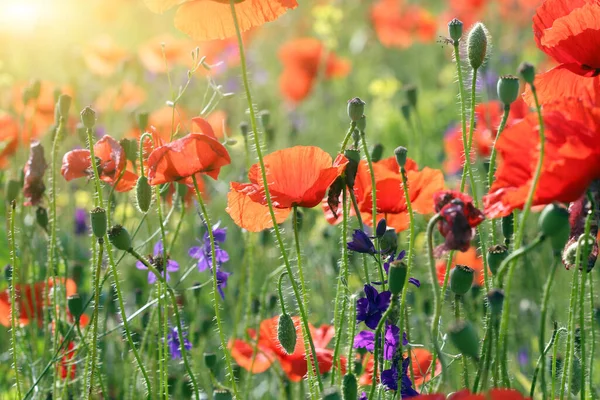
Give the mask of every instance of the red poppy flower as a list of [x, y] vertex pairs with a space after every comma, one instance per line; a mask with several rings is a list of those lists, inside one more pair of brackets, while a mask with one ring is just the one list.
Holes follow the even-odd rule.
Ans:
[[[338, 58], [333, 52], [329, 52], [319, 40], [314, 38], [299, 38], [286, 42], [279, 51], [279, 57], [284, 67], [284, 69], [279, 79], [280, 90], [283, 96], [288, 100], [295, 102], [300, 102], [308, 96], [312, 89], [323, 63], [325, 63], [324, 72], [324, 77], [327, 79], [346, 76], [350, 71], [350, 64], [347, 60]], [[326, 54], [326, 61], [321, 60]]]
[[[597, 45], [600, 41], [600, 4], [594, 1], [578, 0], [546, 0], [539, 6], [533, 19], [533, 27], [536, 44], [543, 51], [559, 63], [558, 66], [536, 77], [535, 84], [541, 104], [543, 104], [566, 97], [578, 97], [591, 104], [600, 105], [600, 56], [597, 51]], [[533, 103], [531, 93], [528, 91], [526, 98], [529, 104]]]
[[[476, 248], [471, 247], [465, 252], [456, 252], [454, 255], [451, 266], [451, 270], [457, 266], [455, 265], [465, 265], [474, 270], [475, 276], [473, 284], [475, 286], [484, 287], [484, 272], [483, 274], [484, 267], [482, 258], [477, 253]], [[437, 277], [440, 284], [442, 286], [445, 277], [447, 261], [445, 260], [441, 260], [436, 263]]]
[[114, 39], [109, 36], [100, 36], [87, 45], [83, 52], [83, 58], [89, 70], [94, 74], [101, 76], [110, 76], [114, 74], [119, 66], [124, 62], [128, 55], [126, 50], [115, 43]]
[[[189, 35], [192, 39], [202, 41], [214, 39], [224, 39], [235, 35], [235, 29], [229, 0], [144, 0], [150, 10], [156, 13], [162, 13], [180, 3], [175, 15], [175, 27]], [[275, 20], [289, 10], [296, 8], [298, 4], [296, 0], [237, 0], [235, 6], [239, 26], [241, 31], [246, 31], [253, 27], [259, 26], [267, 22]]]
[[68, 378], [72, 380], [75, 379], [76, 373], [76, 364], [74, 359], [76, 349], [75, 348], [74, 342], [70, 341], [67, 346], [67, 347], [63, 349], [63, 355], [60, 362], [57, 366], [59, 370], [61, 378], [64, 380]]
[[432, 41], [435, 37], [437, 29], [437, 22], [432, 14], [423, 8], [416, 5], [409, 5], [403, 4], [403, 1], [393, 0], [380, 0], [371, 7], [371, 17], [378, 39], [384, 46], [389, 47], [406, 48], [410, 47], [416, 38], [424, 42]]
[[221, 167], [228, 165], [231, 161], [228, 151], [217, 139], [210, 124], [204, 119], [198, 117], [191, 119], [203, 133], [190, 133], [184, 137], [156, 148], [150, 155], [148, 159], [148, 180], [151, 185], [180, 181], [189, 184], [193, 175], [204, 173], [214, 179], [218, 178]]
[[43, 177], [47, 166], [44, 155], [44, 150], [41, 144], [36, 141], [31, 144], [30, 149], [30, 156], [24, 168], [24, 186], [23, 190], [25, 199], [25, 206], [37, 205], [41, 200], [45, 190], [45, 186]]
[[19, 126], [17, 120], [8, 114], [0, 111], [0, 149], [0, 168], [6, 167], [9, 163], [9, 157], [13, 155], [16, 151], [18, 146], [19, 130]]
[[[600, 109], [588, 107], [584, 101], [571, 98], [545, 105], [543, 114], [546, 140], [544, 161], [539, 182], [533, 200], [533, 206], [559, 202], [567, 203], [577, 200], [589, 186], [592, 180], [600, 178]], [[487, 216], [491, 218], [506, 216], [516, 209], [522, 208], [528, 195], [539, 155], [538, 115], [532, 114], [505, 131], [496, 145], [500, 160], [490, 192], [483, 199], [484, 209]]]
[[[50, 304], [49, 298], [44, 299], [43, 296], [52, 290], [55, 281], [51, 278], [47, 283], [43, 282], [39, 282], [34, 284], [15, 285], [16, 296], [19, 306], [19, 312], [18, 321], [21, 326], [27, 325], [36, 319], [40, 327], [43, 323], [43, 316], [44, 308]], [[11, 310], [10, 291], [7, 289], [0, 293], [0, 324], [7, 327], [11, 326]], [[77, 289], [75, 282], [70, 279], [57, 279], [57, 284], [65, 285], [66, 297], [76, 293]]]
[[448, 398], [448, 400], [525, 400], [530, 399], [525, 397], [520, 393], [513, 389], [492, 389], [487, 392], [487, 394], [472, 394], [467, 388], [458, 392], [451, 394]]
[[[411, 366], [415, 379], [413, 383], [416, 388], [420, 388], [425, 383], [431, 379], [431, 364], [434, 356], [427, 350], [422, 348], [411, 348]], [[367, 358], [364, 371], [359, 380], [359, 384], [363, 386], [368, 386], [372, 384], [373, 367], [374, 365], [372, 356], [369, 354], [364, 358]], [[438, 358], [436, 360], [435, 375], [439, 375], [441, 372], [441, 364]], [[405, 352], [404, 357], [408, 356]]]
[[[281, 347], [277, 339], [277, 332], [278, 316], [261, 322], [258, 339], [255, 332], [249, 330], [250, 337], [258, 342], [257, 346], [258, 352], [252, 365], [254, 345], [239, 339], [229, 344], [232, 356], [238, 365], [253, 373], [261, 373], [267, 370], [275, 360], [279, 361], [282, 369], [292, 382], [300, 382], [307, 373], [306, 355], [304, 349], [302, 331], [299, 317], [292, 317], [296, 328], [297, 340], [293, 354], [287, 354]], [[333, 328], [325, 325], [317, 329], [309, 325], [315, 348], [320, 373], [329, 372], [333, 366], [333, 351], [326, 348], [333, 336]], [[342, 374], [345, 373], [346, 360], [342, 357]]]
[[96, 110], [100, 112], [109, 111], [109, 110], [118, 111], [124, 110], [131, 111], [139, 107], [146, 99], [146, 92], [143, 88], [125, 80], [121, 85], [107, 88], [100, 94], [96, 100], [95, 105]]
[[[272, 202], [276, 212], [277, 223], [284, 222], [294, 206], [309, 208], [315, 207], [321, 202], [332, 183], [343, 173], [348, 161], [343, 155], [338, 155], [333, 162], [331, 156], [320, 148], [312, 146], [296, 146], [291, 148], [280, 150], [265, 156], [264, 159]], [[228, 197], [228, 204], [227, 211], [237, 225], [251, 232], [257, 232], [272, 227], [272, 222], [265, 197], [265, 190], [261, 176], [259, 164], [254, 164], [250, 169], [248, 174], [250, 183], [245, 184], [231, 181]]]
[[[135, 186], [138, 177], [135, 173], [127, 169], [127, 161], [125, 151], [119, 143], [109, 135], [104, 135], [94, 146], [94, 151], [98, 164], [98, 170], [101, 180], [111, 185], [115, 185], [119, 181], [114, 190], [121, 192], [125, 192], [130, 190]], [[91, 163], [89, 150], [85, 149], [78, 149], [67, 152], [63, 158], [61, 173], [67, 181], [82, 177], [93, 178], [93, 168]]]
[[445, 243], [436, 248], [436, 253], [438, 256], [449, 250], [457, 250], [464, 252], [469, 249], [470, 243], [474, 236], [474, 229], [485, 219], [484, 214], [473, 205], [473, 201], [471, 197], [461, 192], [450, 190], [437, 192], [434, 196], [435, 210], [441, 217], [438, 227], [440, 232], [445, 239]]

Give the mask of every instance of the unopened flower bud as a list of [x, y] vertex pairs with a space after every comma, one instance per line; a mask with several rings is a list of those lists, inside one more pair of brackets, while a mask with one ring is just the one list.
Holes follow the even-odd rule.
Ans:
[[486, 28], [482, 23], [478, 22], [474, 26], [469, 33], [467, 40], [467, 53], [470, 65], [472, 69], [477, 69], [482, 66], [487, 56], [488, 40], [489, 33]]
[[459, 19], [455, 18], [448, 23], [448, 27], [449, 37], [456, 43], [459, 41], [462, 36], [463, 32], [463, 24]]
[[74, 318], [77, 321], [83, 313], [83, 301], [79, 295], [75, 294], [68, 297], [67, 300], [68, 309], [71, 314]]
[[91, 129], [95, 126], [96, 120], [96, 113], [92, 108], [88, 106], [83, 109], [80, 114], [82, 123], [87, 129]]
[[498, 270], [500, 266], [504, 260], [508, 255], [508, 248], [503, 245], [494, 245], [488, 249], [487, 260], [489, 268], [493, 275], [496, 275]]
[[518, 72], [525, 81], [531, 85], [533, 85], [535, 77], [535, 69], [533, 65], [527, 62], [522, 62], [518, 68]]
[[354, 374], [348, 373], [343, 377], [342, 386], [342, 398], [345, 400], [356, 400], [358, 395], [358, 386], [356, 377]]
[[400, 168], [402, 168], [405, 166], [407, 159], [407, 152], [408, 152], [407, 148], [400, 146], [394, 150], [394, 155], [395, 153], [396, 160]]
[[499, 98], [505, 106], [512, 104], [517, 98], [519, 94], [519, 80], [516, 76], [510, 75], [506, 75], [499, 78], [497, 85], [497, 92]]
[[214, 370], [217, 364], [217, 357], [215, 353], [204, 353], [204, 362], [207, 368], [212, 371], [214, 372]]
[[347, 149], [344, 153], [345, 156], [349, 161], [346, 167], [345, 173], [346, 183], [348, 187], [352, 189], [354, 185], [360, 160], [360, 154], [358, 150], [351, 149]]
[[138, 208], [142, 213], [146, 213], [149, 209], [152, 202], [152, 189], [148, 183], [148, 179], [144, 176], [140, 176], [136, 184], [136, 203]]
[[41, 82], [38, 80], [34, 80], [30, 85], [28, 89], [31, 97], [31, 99], [38, 99], [40, 95], [41, 91]]
[[149, 113], [147, 112], [139, 112], [137, 115], [137, 122], [140, 132], [145, 132], [148, 126], [149, 120]]
[[48, 228], [49, 219], [48, 214], [46, 209], [42, 207], [38, 207], [36, 210], [36, 221], [41, 228], [45, 230], [49, 229]]
[[401, 112], [404, 118], [407, 122], [410, 121], [410, 117], [411, 109], [410, 105], [405, 103], [401, 107]]
[[365, 105], [366, 103], [358, 97], [356, 97], [348, 101], [347, 109], [347, 113], [351, 121], [358, 122], [364, 114]]
[[366, 130], [366, 116], [363, 115], [361, 118], [356, 121], [356, 127], [358, 130], [358, 131], [362, 133], [363, 132]]
[[405, 89], [406, 98], [408, 103], [412, 108], [416, 108], [418, 97], [417, 87], [416, 86], [411, 84], [406, 86]]
[[296, 345], [297, 337], [296, 329], [293, 321], [290, 315], [286, 313], [284, 313], [279, 316], [278, 322], [277, 333], [278, 340], [284, 351], [288, 354], [293, 354]]
[[119, 225], [114, 225], [108, 232], [108, 237], [112, 245], [116, 247], [117, 249], [125, 251], [129, 251], [132, 247], [131, 238], [127, 230], [123, 226]]
[[249, 126], [247, 122], [241, 122], [239, 125], [240, 133], [241, 131], [242, 136], [246, 137], [248, 134], [249, 130]]
[[376, 229], [376, 237], [381, 238], [385, 233], [387, 229], [387, 225], [386, 220], [387, 219], [383, 218], [378, 222]]
[[510, 214], [502, 218], [501, 224], [503, 236], [504, 236], [506, 245], [508, 246], [508, 244], [512, 238], [514, 233], [514, 214]]
[[450, 274], [450, 287], [453, 292], [458, 295], [463, 295], [467, 293], [473, 285], [474, 275], [474, 270], [464, 265], [457, 265], [452, 270]]
[[407, 271], [407, 266], [401, 261], [396, 261], [390, 264], [388, 282], [389, 280], [389, 289], [392, 295], [397, 295], [401, 293], [404, 287], [406, 281]]
[[398, 235], [394, 229], [387, 229], [384, 233], [380, 239], [380, 244], [381, 250], [383, 254], [394, 254], [397, 249]]
[[127, 138], [122, 138], [119, 143], [125, 152], [126, 158], [130, 162], [135, 163], [138, 161], [138, 143], [136, 140]]
[[372, 162], [377, 162], [381, 160], [383, 155], [384, 148], [382, 144], [378, 143], [376, 144], [375, 144], [371, 150], [371, 158]]
[[260, 110], [259, 116], [263, 129], [267, 129], [270, 126], [271, 118], [270, 112], [267, 110], [262, 110], [261, 112]]
[[556, 251], [560, 251], [563, 249], [569, 238], [570, 231], [569, 216], [568, 210], [555, 204], [550, 204], [545, 207], [541, 213], [538, 222], [538, 226], [541, 234], [550, 238], [553, 250]]
[[69, 95], [63, 94], [61, 94], [58, 99], [57, 104], [59, 115], [61, 117], [64, 119], [68, 118], [69, 111], [71, 104], [72, 99]]
[[106, 210], [100, 207], [95, 207], [90, 213], [91, 224], [92, 228], [92, 232], [96, 238], [103, 238], [106, 233], [107, 229], [107, 219]]
[[450, 339], [454, 345], [462, 354], [478, 360], [479, 354], [479, 339], [476, 331], [470, 322], [464, 321], [457, 321], [449, 328], [449, 335]]
[[6, 182], [5, 191], [5, 199], [8, 204], [12, 203], [11, 202], [16, 200], [19, 194], [21, 188], [21, 184], [18, 180], [10, 179]]
[[5, 266], [4, 271], [4, 276], [7, 282], [11, 282], [12, 280], [13, 270], [12, 265], [9, 264]]
[[497, 317], [501, 315], [503, 307], [504, 297], [504, 290], [494, 288], [489, 291], [487, 295], [488, 304], [491, 310], [492, 316]]
[[213, 391], [213, 400], [229, 400], [233, 399], [232, 395], [228, 390], [222, 389], [217, 389]]

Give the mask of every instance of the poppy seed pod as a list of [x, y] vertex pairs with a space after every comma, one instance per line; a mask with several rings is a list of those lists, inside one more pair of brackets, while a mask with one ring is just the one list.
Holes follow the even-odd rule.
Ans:
[[471, 68], [476, 69], [480, 68], [483, 64], [487, 56], [488, 42], [488, 38], [489, 34], [486, 28], [482, 23], [478, 22], [474, 26], [469, 33], [467, 40], [467, 54]]
[[83, 109], [80, 114], [81, 120], [86, 129], [91, 129], [95, 126], [96, 120], [96, 114], [94, 110], [90, 107], [88, 106]]
[[497, 92], [499, 98], [505, 106], [512, 104], [517, 98], [519, 94], [519, 80], [516, 76], [510, 75], [506, 75], [499, 78], [497, 85]]
[[149, 122], [149, 113], [147, 112], [141, 112], [137, 114], [137, 121], [138, 127], [141, 132], [145, 132]]
[[142, 213], [146, 213], [149, 209], [152, 202], [152, 189], [148, 183], [148, 179], [144, 176], [140, 176], [136, 184], [136, 203], [138, 208]]
[[469, 321], [457, 321], [449, 328], [449, 335], [451, 340], [454, 345], [462, 354], [478, 360], [479, 354], [479, 339], [476, 330]]
[[357, 97], [356, 97], [348, 101], [347, 108], [347, 113], [351, 121], [357, 122], [363, 116], [366, 102]]
[[384, 148], [382, 144], [378, 143], [373, 146], [373, 147], [371, 151], [371, 156], [372, 162], [377, 162], [381, 160], [383, 155]]
[[518, 68], [518, 72], [525, 81], [531, 85], [533, 85], [535, 77], [535, 67], [531, 64], [527, 62], [522, 62]]
[[293, 321], [290, 315], [286, 313], [284, 313], [279, 316], [277, 330], [277, 334], [278, 340], [284, 351], [288, 354], [293, 354], [296, 345], [297, 337], [296, 329]]
[[463, 295], [467, 293], [470, 289], [473, 283], [474, 277], [474, 270], [464, 265], [458, 265], [454, 268], [453, 268], [450, 274], [450, 287], [453, 292], [458, 295]]
[[394, 155], [395, 153], [396, 160], [400, 168], [402, 168], [405, 166], [407, 158], [407, 153], [408, 151], [406, 147], [400, 146], [394, 150]]
[[17, 180], [11, 179], [6, 182], [5, 191], [5, 199], [7, 203], [11, 203], [11, 202], [16, 200], [18, 196], [19, 192], [21, 188], [21, 183]]
[[46, 209], [42, 207], [38, 207], [36, 210], [36, 221], [40, 227], [44, 229], [45, 230], [47, 230], [48, 226], [49, 220], [48, 214]]
[[448, 30], [450, 38], [456, 43], [459, 41], [462, 36], [463, 32], [463, 22], [456, 18], [453, 18], [448, 24]]
[[389, 279], [388, 277], [389, 285], [389, 289], [392, 295], [397, 295], [402, 292], [406, 281], [407, 271], [407, 266], [401, 261], [395, 261], [390, 265], [389, 272]]
[[411, 84], [412, 85], [407, 85], [405, 89], [406, 98], [408, 103], [412, 108], [416, 108], [417, 103], [418, 99], [418, 93], [417, 88], [416, 86]]
[[504, 290], [494, 288], [489, 291], [487, 295], [488, 304], [491, 310], [492, 316], [499, 317], [502, 313], [504, 297]]
[[213, 391], [213, 400], [229, 400], [233, 399], [232, 394], [227, 390], [222, 389], [218, 389]]
[[70, 109], [72, 99], [69, 95], [63, 94], [61, 94], [58, 98], [57, 105], [59, 116], [63, 118], [64, 119], [68, 118], [68, 114]]
[[100, 207], [97, 207], [90, 211], [92, 231], [95, 237], [99, 238], [103, 238], [106, 233], [107, 229], [107, 219], [106, 210]]
[[538, 222], [538, 226], [541, 234], [550, 238], [553, 250], [560, 251], [563, 249], [569, 238], [570, 231], [569, 216], [568, 210], [555, 204], [550, 204], [544, 208], [540, 215]]
[[75, 320], [79, 320], [80, 317], [83, 313], [83, 301], [79, 295], [75, 294], [68, 297], [67, 300], [68, 309], [71, 314], [75, 319]]
[[358, 131], [362, 133], [363, 132], [366, 130], [366, 116], [363, 115], [361, 118], [356, 121], [356, 127], [358, 130]]
[[131, 238], [127, 230], [123, 226], [119, 225], [114, 225], [108, 232], [108, 236], [109, 240], [113, 246], [120, 250], [127, 251], [132, 250]]
[[494, 245], [488, 249], [487, 260], [489, 268], [493, 275], [496, 275], [497, 271], [504, 260], [508, 255], [508, 248], [503, 245]]
[[358, 389], [357, 380], [355, 374], [350, 373], [343, 376], [342, 387], [342, 398], [345, 400], [353, 400], [357, 399], [358, 393]]

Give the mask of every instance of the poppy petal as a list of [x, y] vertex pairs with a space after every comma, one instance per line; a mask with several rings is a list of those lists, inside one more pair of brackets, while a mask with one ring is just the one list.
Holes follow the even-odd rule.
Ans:
[[[228, 201], [227, 212], [238, 226], [251, 232], [258, 232], [273, 227], [272, 220], [268, 206], [259, 203], [252, 200], [247, 194], [243, 192], [243, 185], [236, 182], [231, 182], [230, 186], [230, 190], [227, 197]], [[287, 218], [291, 211], [291, 208], [274, 208], [277, 224], [284, 222]]]

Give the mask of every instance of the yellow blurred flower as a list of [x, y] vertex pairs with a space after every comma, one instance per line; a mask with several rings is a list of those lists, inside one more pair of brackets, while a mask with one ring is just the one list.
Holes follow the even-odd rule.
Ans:
[[78, 190], [74, 195], [76, 207], [78, 208], [82, 208], [86, 209], [91, 208], [92, 200], [92, 199], [91, 195], [87, 192], [82, 190]]
[[114, 213], [114, 220], [118, 221], [131, 218], [135, 215], [135, 210], [133, 206], [129, 203], [121, 203], [116, 206]]
[[369, 94], [376, 98], [387, 100], [393, 99], [391, 98], [397, 93], [401, 86], [401, 82], [396, 79], [392, 77], [387, 77], [389, 78], [376, 79], [371, 82], [368, 87]]
[[327, 48], [337, 48], [337, 37], [336, 32], [340, 23], [343, 18], [343, 13], [341, 9], [332, 5], [326, 4], [313, 7], [312, 14], [314, 18], [313, 29], [315, 33], [325, 44]]

